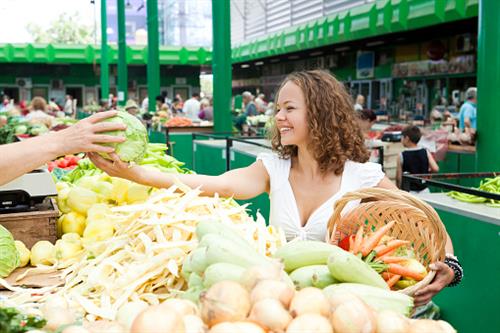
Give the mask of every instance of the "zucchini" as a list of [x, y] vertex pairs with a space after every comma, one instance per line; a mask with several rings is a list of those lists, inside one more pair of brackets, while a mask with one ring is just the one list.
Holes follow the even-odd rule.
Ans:
[[242, 266], [240, 267], [248, 268], [252, 266], [265, 266], [271, 264], [273, 264], [272, 261], [263, 255], [259, 254], [255, 249], [247, 249], [246, 246], [242, 245], [224, 237], [214, 234], [209, 234], [204, 237], [202, 241], [206, 246], [206, 261], [208, 265], [222, 262]]
[[254, 249], [251, 245], [239, 232], [229, 225], [220, 222], [212, 219], [208, 219], [202, 221], [197, 224], [196, 231], [197, 238], [201, 242], [205, 236], [210, 234], [214, 234], [225, 237], [236, 242], [242, 246], [246, 247], [249, 249]]
[[335, 279], [341, 282], [350, 282], [364, 284], [388, 290], [389, 288], [381, 276], [366, 263], [356, 256], [346, 251], [342, 250], [330, 256], [327, 264], [330, 272]]
[[292, 241], [279, 248], [273, 256], [280, 259], [283, 261], [286, 272], [291, 272], [301, 267], [313, 265], [325, 265], [330, 255], [339, 253], [344, 251], [338, 247], [333, 245], [318, 241]]
[[228, 280], [239, 282], [241, 281], [242, 275], [246, 269], [238, 265], [227, 263], [222, 262], [220, 263], [216, 263], [209, 266], [206, 268], [203, 279], [203, 286], [208, 289], [214, 284], [221, 281]]
[[332, 285], [324, 289], [323, 292], [329, 299], [341, 293], [350, 293], [360, 298], [368, 305], [378, 312], [384, 310], [390, 310], [408, 317], [410, 315], [414, 305], [412, 297], [398, 292], [387, 290], [362, 284], [352, 283], [342, 283], [338, 284]]
[[333, 284], [337, 282], [330, 273], [327, 265], [312, 265], [299, 268], [290, 273], [290, 277], [293, 281], [294, 285], [300, 289], [307, 287], [316, 287], [322, 289], [327, 286]]

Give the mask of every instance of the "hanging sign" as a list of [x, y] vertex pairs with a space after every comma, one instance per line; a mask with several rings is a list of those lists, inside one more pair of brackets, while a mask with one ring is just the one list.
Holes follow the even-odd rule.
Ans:
[[370, 78], [374, 77], [374, 52], [370, 51], [358, 51], [357, 54], [356, 69], [356, 73], [357, 79], [363, 79]]

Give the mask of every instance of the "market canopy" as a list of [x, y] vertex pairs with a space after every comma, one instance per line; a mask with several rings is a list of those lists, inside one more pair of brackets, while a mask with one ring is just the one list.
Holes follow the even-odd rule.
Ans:
[[[67, 45], [45, 44], [29, 44], [0, 44], [0, 63], [43, 63], [84, 64], [99, 63], [101, 58], [99, 45]], [[159, 51], [159, 61], [161, 65], [201, 65], [210, 64], [212, 55], [212, 51], [201, 47], [185, 47], [169, 46], [167, 47], [161, 47]], [[147, 46], [127, 46], [126, 52], [127, 58], [128, 65], [143, 65], [147, 63]], [[109, 55], [108, 59], [110, 63], [117, 63], [118, 59], [118, 49], [117, 45], [109, 45], [108, 49]]]

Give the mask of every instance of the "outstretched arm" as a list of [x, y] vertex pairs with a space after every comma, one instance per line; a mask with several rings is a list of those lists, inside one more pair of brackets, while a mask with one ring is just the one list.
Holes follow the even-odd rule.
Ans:
[[97, 143], [123, 142], [124, 138], [119, 137], [99, 134], [99, 132], [119, 130], [125, 129], [125, 125], [109, 122], [100, 122], [100, 121], [116, 115], [117, 111], [111, 111], [96, 114], [79, 122], [76, 124], [64, 130], [57, 132], [52, 132], [24, 141], [0, 146], [0, 185], [4, 184], [18, 177], [39, 167], [45, 163], [60, 156], [68, 154], [93, 151], [102, 152], [112, 152], [113, 148], [100, 145]]
[[216, 193], [224, 197], [233, 197], [236, 199], [247, 199], [255, 197], [262, 193], [269, 191], [269, 176], [264, 166], [261, 161], [257, 161], [248, 167], [232, 170], [218, 176], [211, 176], [192, 174], [169, 174], [135, 165], [130, 165], [119, 160], [118, 156], [111, 154], [112, 160], [107, 160], [96, 154], [88, 154], [94, 164], [111, 176], [124, 178], [142, 184], [158, 188], [167, 188], [171, 186], [175, 183], [176, 179], [186, 185], [192, 188], [201, 187], [205, 195], [212, 195]]

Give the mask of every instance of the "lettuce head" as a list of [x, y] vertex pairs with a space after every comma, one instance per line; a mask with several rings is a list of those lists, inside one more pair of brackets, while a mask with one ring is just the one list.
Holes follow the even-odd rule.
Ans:
[[[114, 131], [103, 133], [105, 134], [125, 137], [127, 141], [120, 143], [106, 143], [105, 145], [114, 147], [116, 153], [122, 161], [139, 163], [145, 156], [148, 142], [148, 135], [145, 127], [140, 120], [126, 112], [121, 111], [114, 117], [104, 120], [105, 121], [124, 123], [128, 128], [124, 131]], [[106, 153], [102, 153], [101, 155], [106, 158], [110, 159]]]
[[20, 262], [20, 256], [15, 244], [12, 234], [4, 227], [0, 224], [0, 277], [6, 277], [19, 266]]

